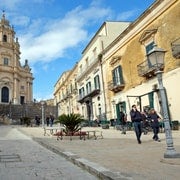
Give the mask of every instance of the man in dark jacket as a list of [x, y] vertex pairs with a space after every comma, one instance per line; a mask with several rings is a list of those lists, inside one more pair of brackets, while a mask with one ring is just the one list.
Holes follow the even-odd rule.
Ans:
[[133, 104], [132, 109], [130, 112], [131, 119], [133, 123], [135, 132], [136, 134], [137, 140], [140, 145], [141, 143], [141, 138], [140, 140], [142, 132], [141, 123], [142, 119], [142, 115], [137, 109], [135, 104], [134, 106]]

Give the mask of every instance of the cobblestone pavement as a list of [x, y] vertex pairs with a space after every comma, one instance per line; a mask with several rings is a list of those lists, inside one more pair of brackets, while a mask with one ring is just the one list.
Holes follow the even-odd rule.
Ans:
[[97, 177], [68, 161], [63, 157], [41, 146], [30, 138], [20, 132], [16, 128], [12, 128], [8, 126], [4, 127], [0, 126], [0, 180], [55, 180], [59, 179], [64, 180], [83, 180], [85, 179], [90, 180], [94, 180], [98, 179]]
[[[109, 129], [103, 129], [100, 127], [94, 128], [88, 127], [83, 129], [83, 131], [88, 130], [99, 130], [103, 132], [103, 139], [99, 138], [96, 140], [92, 138], [84, 140], [81, 140], [77, 137], [73, 137], [72, 141], [70, 141], [69, 137], [66, 137], [61, 140], [57, 141], [56, 137], [49, 134], [44, 137], [42, 127], [19, 127], [18, 129], [28, 135], [41, 144], [59, 153], [75, 163], [82, 166], [88, 170], [97, 173], [95, 174], [106, 175], [101, 179], [131, 179], [140, 180], [144, 179], [149, 180], [176, 180], [180, 178], [180, 158], [164, 158], [164, 154], [166, 150], [166, 142], [164, 133], [160, 133], [159, 136], [162, 142], [156, 142], [152, 140], [152, 132], [150, 132], [146, 135], [143, 134], [141, 139], [143, 144], [138, 144], [135, 137], [135, 133], [132, 131], [127, 131], [126, 135], [122, 134], [119, 130], [117, 130], [112, 127]], [[175, 150], [180, 154], [180, 131], [179, 130], [175, 131], [172, 131], [173, 138]]]

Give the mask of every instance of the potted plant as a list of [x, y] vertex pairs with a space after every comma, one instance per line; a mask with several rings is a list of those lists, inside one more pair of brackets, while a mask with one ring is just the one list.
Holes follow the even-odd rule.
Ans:
[[65, 134], [68, 135], [72, 136], [81, 129], [81, 124], [84, 120], [80, 114], [76, 114], [72, 113], [67, 115], [65, 114], [63, 114], [58, 117], [58, 120], [55, 121], [55, 123], [59, 123], [65, 126]]
[[29, 117], [25, 117], [27, 116], [23, 117], [20, 119], [22, 126], [24, 123], [27, 127], [31, 125], [31, 118]]

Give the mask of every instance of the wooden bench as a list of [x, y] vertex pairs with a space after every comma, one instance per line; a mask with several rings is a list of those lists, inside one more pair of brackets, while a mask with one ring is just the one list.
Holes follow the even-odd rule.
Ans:
[[61, 139], [62, 141], [63, 137], [63, 136], [67, 136], [65, 137], [69, 136], [70, 140], [72, 140], [72, 137], [75, 136], [79, 136], [79, 139], [82, 140], [86, 140], [86, 136], [88, 140], [89, 139], [91, 138], [89, 137], [94, 137], [94, 139], [97, 139], [99, 137], [103, 138], [102, 131], [96, 130], [91, 130], [85, 131], [79, 130], [81, 131], [76, 132], [73, 134], [69, 133], [68, 135], [64, 133], [62, 129], [61, 131], [60, 131], [56, 133], [57, 137], [57, 140]]
[[90, 136], [93, 136], [95, 140], [96, 139], [99, 137], [103, 138], [102, 131], [96, 130], [88, 130], [84, 132], [88, 133], [87, 134], [87, 138], [90, 139]]

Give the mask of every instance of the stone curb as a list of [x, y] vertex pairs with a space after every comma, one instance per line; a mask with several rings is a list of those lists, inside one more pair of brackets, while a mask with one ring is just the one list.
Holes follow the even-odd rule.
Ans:
[[86, 170], [92, 174], [96, 175], [97, 177], [103, 180], [133, 180], [133, 178], [127, 174], [122, 173], [118, 172], [113, 172], [106, 168], [99, 165], [99, 164], [86, 160], [88, 159], [81, 158], [77, 155], [73, 153], [65, 151], [63, 151], [58, 148], [54, 146], [44, 142], [44, 139], [42, 140], [38, 138], [31, 138], [35, 141], [46, 148], [64, 157], [68, 160], [72, 162], [78, 166]]

